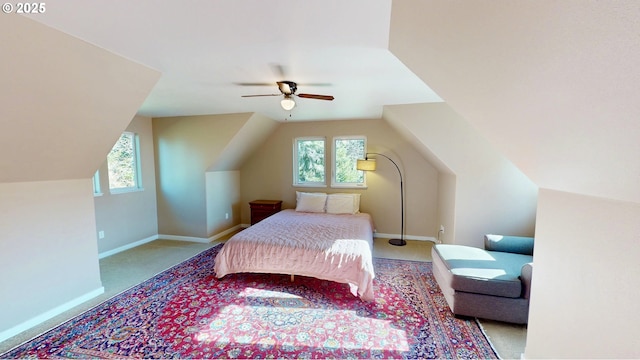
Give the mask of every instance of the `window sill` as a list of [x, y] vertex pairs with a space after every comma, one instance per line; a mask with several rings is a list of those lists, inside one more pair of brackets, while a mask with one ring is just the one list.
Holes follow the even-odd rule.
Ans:
[[369, 187], [366, 185], [343, 185], [333, 184], [329, 187], [333, 188], [342, 189], [366, 189]]
[[325, 188], [328, 186], [325, 184], [294, 184], [291, 186], [295, 187], [302, 188]]
[[110, 189], [110, 194], [114, 195], [118, 194], [122, 194], [139, 192], [143, 192], [144, 190], [144, 188], [128, 188], [124, 189]]

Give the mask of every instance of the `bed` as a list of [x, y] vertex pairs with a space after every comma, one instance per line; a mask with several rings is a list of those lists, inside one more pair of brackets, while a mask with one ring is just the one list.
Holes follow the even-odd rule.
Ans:
[[221, 278], [229, 274], [246, 272], [286, 274], [312, 277], [349, 284], [353, 294], [366, 301], [374, 300], [373, 285], [374, 272], [372, 260], [373, 236], [373, 223], [370, 214], [348, 212], [338, 213], [331, 211], [330, 200], [326, 201], [323, 211], [306, 211], [299, 200], [296, 210], [288, 209], [275, 214], [236, 234], [225, 243], [215, 259], [215, 269], [216, 277]]

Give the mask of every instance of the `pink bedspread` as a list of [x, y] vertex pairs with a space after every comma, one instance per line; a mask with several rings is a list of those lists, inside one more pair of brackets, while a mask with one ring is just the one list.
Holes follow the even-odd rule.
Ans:
[[305, 276], [350, 284], [352, 293], [364, 300], [374, 300], [372, 281], [375, 275], [372, 260], [373, 234], [373, 223], [369, 214], [363, 213], [352, 215], [337, 215], [322, 213], [304, 213], [288, 209], [278, 213], [236, 234], [225, 243], [215, 260], [215, 272], [217, 277], [221, 278], [228, 274], [245, 272], [289, 274]]

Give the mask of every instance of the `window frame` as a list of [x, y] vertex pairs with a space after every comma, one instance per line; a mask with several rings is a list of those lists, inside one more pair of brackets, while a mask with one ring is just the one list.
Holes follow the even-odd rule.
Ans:
[[[363, 135], [348, 135], [344, 136], [334, 136], [332, 140], [332, 164], [331, 187], [334, 188], [357, 188], [361, 189], [367, 187], [366, 178], [366, 171], [358, 170], [356, 171], [362, 172], [363, 176], [362, 182], [337, 182], [337, 168], [338, 158], [337, 160], [338, 153], [336, 145], [338, 141], [343, 140], [362, 140], [364, 143], [363, 152], [360, 159], [364, 159], [366, 155], [367, 151], [367, 137]], [[354, 168], [356, 165], [354, 163]]]
[[[109, 192], [112, 194], [117, 194], [141, 191], [145, 190], [142, 185], [140, 146], [139, 134], [128, 131], [124, 131], [118, 139], [120, 142], [120, 138], [124, 135], [128, 135], [132, 137], [133, 156], [132, 163], [133, 161], [134, 184], [133, 186], [125, 187], [112, 187], [110, 176], [108, 176], [109, 184]], [[107, 167], [109, 170], [109, 160], [107, 155]], [[109, 154], [112, 152], [110, 150]]]
[[[327, 187], [327, 144], [326, 137], [320, 136], [306, 136], [304, 137], [297, 137], [293, 139], [293, 161], [292, 165], [293, 187]], [[323, 145], [323, 182], [300, 181], [299, 176], [299, 160], [298, 145], [300, 141], [322, 141]]]
[[96, 197], [103, 196], [103, 192], [101, 190], [100, 177], [100, 173], [98, 169], [94, 174], [93, 179], [92, 177], [93, 187], [93, 191], [94, 197]]

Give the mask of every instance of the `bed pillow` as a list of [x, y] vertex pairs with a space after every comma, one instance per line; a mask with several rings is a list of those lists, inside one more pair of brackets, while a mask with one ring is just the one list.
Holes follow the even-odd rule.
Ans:
[[299, 202], [302, 195], [318, 196], [322, 196], [322, 195], [326, 196], [328, 194], [321, 192], [308, 192], [296, 191], [296, 203]]
[[326, 212], [332, 214], [355, 214], [359, 212], [360, 194], [355, 194], [340, 193], [336, 194], [329, 194], [327, 198], [326, 207]]
[[297, 198], [296, 208], [295, 210], [299, 212], [305, 212], [324, 213], [326, 204], [327, 195], [324, 193], [314, 193], [296, 192]]

